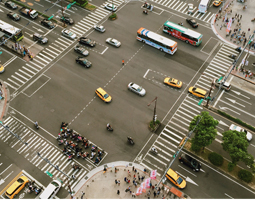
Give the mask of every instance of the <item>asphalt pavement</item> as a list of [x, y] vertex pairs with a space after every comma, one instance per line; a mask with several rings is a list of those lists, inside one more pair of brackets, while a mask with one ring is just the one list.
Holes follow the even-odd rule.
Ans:
[[0, 121], [4, 120], [6, 118], [6, 114], [8, 110], [8, 108], [10, 101], [10, 94], [8, 86], [0, 79], [0, 84], [1, 82], [0, 86], [1, 96], [2, 97], [0, 101]]

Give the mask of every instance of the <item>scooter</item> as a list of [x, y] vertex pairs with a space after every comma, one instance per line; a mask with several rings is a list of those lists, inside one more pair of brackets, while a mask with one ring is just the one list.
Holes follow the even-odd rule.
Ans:
[[234, 49], [240, 53], [242, 51], [241, 48], [242, 47], [237, 47], [239, 48]]
[[231, 57], [229, 58], [236, 59], [236, 55], [232, 55], [234, 54], [228, 56]]
[[42, 188], [36, 188], [35, 191], [36, 196], [37, 195], [41, 192]]
[[134, 145], [134, 142], [132, 138], [131, 137], [127, 137], [128, 141], [131, 145]]
[[34, 125], [38, 131], [39, 128], [39, 125], [37, 121], [34, 123]]
[[144, 15], [145, 14], [148, 14], [148, 11], [147, 10], [143, 10]]
[[152, 147], [151, 150], [154, 154], [158, 154], [158, 152], [156, 148], [154, 147]]

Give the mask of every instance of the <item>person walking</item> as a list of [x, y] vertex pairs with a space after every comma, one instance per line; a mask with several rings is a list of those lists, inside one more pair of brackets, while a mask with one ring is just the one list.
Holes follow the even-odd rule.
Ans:
[[242, 15], [240, 15], [240, 21], [242, 19]]
[[120, 193], [120, 191], [118, 189], [117, 192], [118, 196]]
[[131, 177], [131, 174], [129, 170], [128, 171], [128, 177]]
[[85, 194], [86, 193], [82, 191], [81, 193], [82, 195], [81, 194], [81, 199], [83, 199], [83, 197]]
[[136, 195], [135, 197], [135, 192], [133, 190], [132, 194], [132, 198], [133, 196], [135, 199]]
[[147, 194], [147, 195], [149, 198], [151, 193], [150, 192], [150, 189]]
[[220, 26], [220, 31], [222, 28], [222, 23]]
[[116, 186], [118, 182], [116, 178], [115, 181]]
[[122, 59], [122, 65], [126, 64], [124, 63], [124, 59]]
[[156, 196], [156, 191], [154, 191], [153, 196], [154, 194], [154, 199]]
[[118, 186], [120, 186], [120, 180], [118, 180]]
[[140, 179], [140, 175], [138, 175], [138, 179], [140, 182], [141, 177]]

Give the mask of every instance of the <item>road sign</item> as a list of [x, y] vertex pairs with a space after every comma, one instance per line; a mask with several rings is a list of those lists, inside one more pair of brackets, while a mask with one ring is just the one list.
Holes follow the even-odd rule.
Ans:
[[198, 104], [199, 105], [201, 105], [204, 99], [201, 99]]
[[46, 174], [51, 177], [54, 175], [52, 174], [48, 171], [46, 171]]
[[52, 16], [47, 19], [50, 20], [54, 17], [54, 13]]

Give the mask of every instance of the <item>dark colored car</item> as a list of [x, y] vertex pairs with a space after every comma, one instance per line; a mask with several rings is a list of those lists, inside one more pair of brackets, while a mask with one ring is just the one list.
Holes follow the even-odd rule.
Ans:
[[80, 37], [78, 41], [79, 41], [80, 44], [89, 45], [87, 46], [94, 47], [96, 44], [96, 42], [92, 40], [85, 37]]
[[198, 23], [193, 19], [186, 19], [186, 20], [191, 26], [195, 28], [198, 27]]
[[61, 21], [66, 23], [67, 24], [71, 25], [74, 24], [74, 20], [68, 17], [63, 17], [62, 16]]
[[13, 10], [18, 8], [18, 6], [14, 3], [10, 1], [6, 1], [8, 2], [5, 2], [5, 6], [7, 6], [9, 8], [13, 9]]
[[13, 12], [9, 12], [7, 15], [8, 17], [16, 21], [19, 21], [20, 20], [20, 16], [17, 14]]
[[90, 68], [92, 65], [92, 63], [85, 58], [83, 57], [77, 57], [76, 59], [76, 63], [80, 64], [81, 65], [87, 67], [85, 68]]
[[201, 165], [198, 161], [187, 155], [183, 154], [179, 157], [179, 161], [184, 164], [190, 167], [193, 171], [198, 171], [196, 172], [200, 171]]
[[47, 27], [48, 28], [52, 29], [53, 28], [56, 26], [53, 24], [54, 23], [46, 19], [43, 19], [41, 22], [42, 25]]
[[36, 32], [33, 36], [33, 40], [36, 41], [37, 41], [42, 44], [46, 44], [48, 41], [49, 40], [45, 37], [37, 33]]

